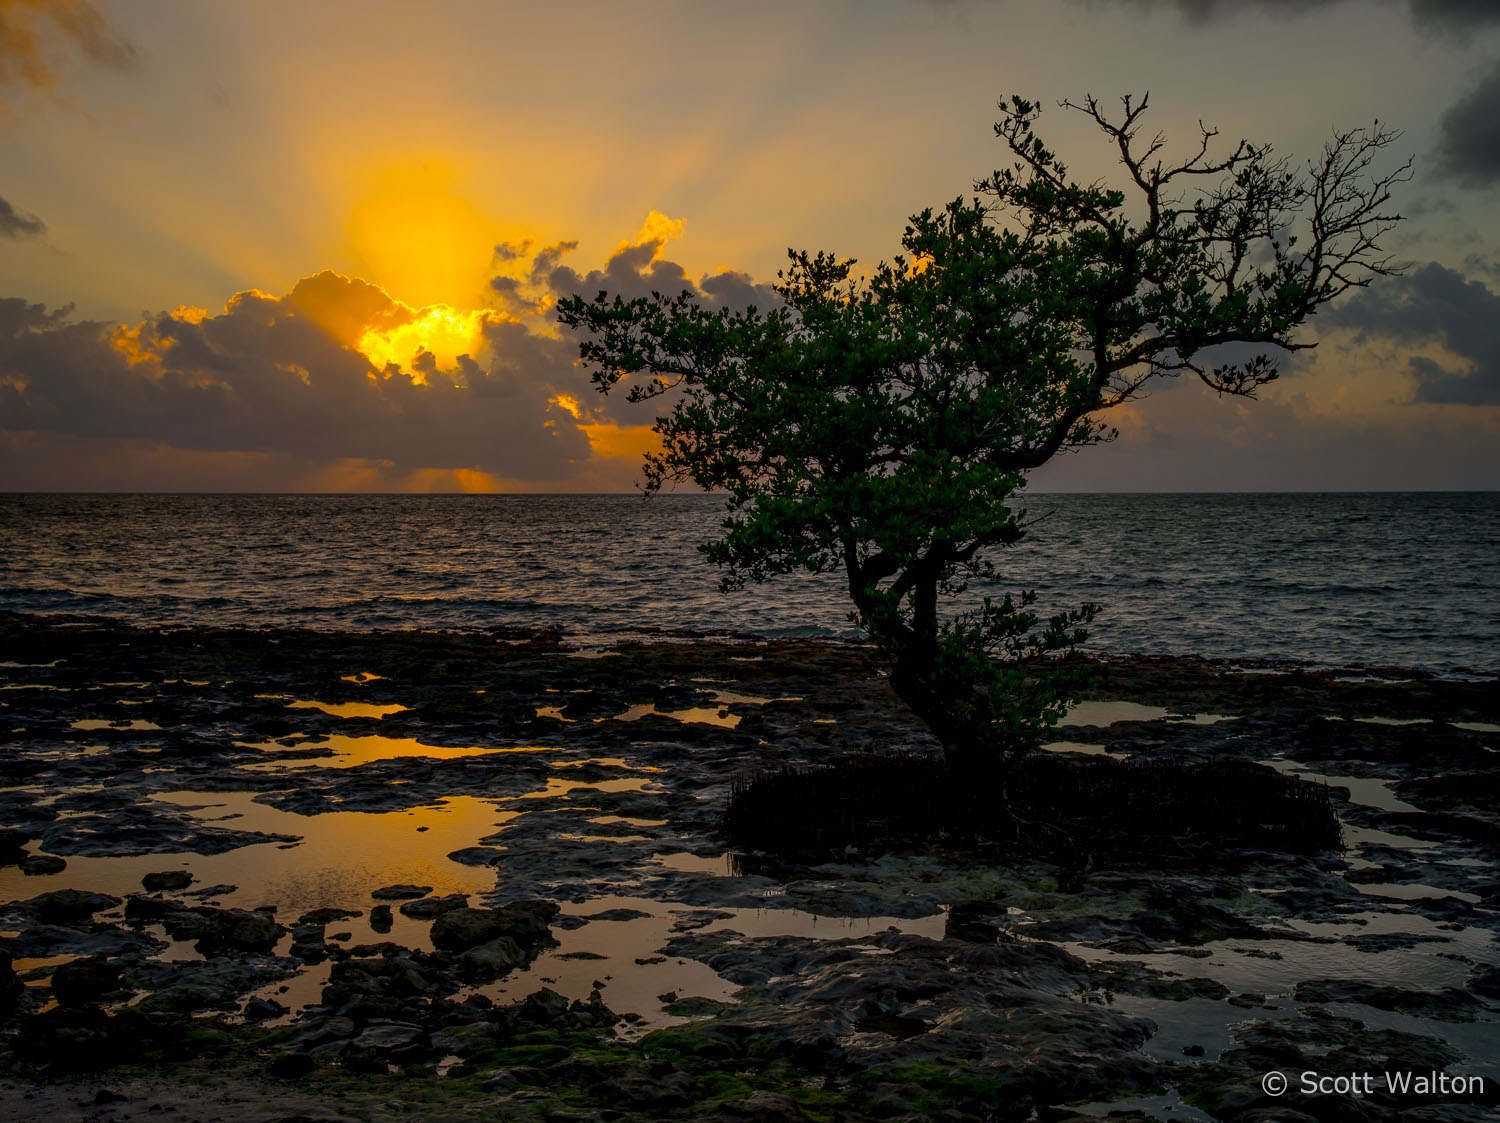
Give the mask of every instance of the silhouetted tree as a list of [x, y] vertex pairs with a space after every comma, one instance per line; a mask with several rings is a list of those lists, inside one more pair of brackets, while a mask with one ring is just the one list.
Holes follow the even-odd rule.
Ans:
[[691, 294], [563, 299], [559, 319], [582, 332], [581, 356], [598, 388], [606, 392], [628, 378], [631, 401], [673, 393], [656, 426], [664, 449], [645, 461], [647, 491], [681, 479], [729, 493], [723, 537], [700, 548], [725, 570], [725, 589], [799, 570], [843, 572], [859, 623], [891, 657], [893, 687], [940, 739], [954, 764], [989, 767], [1033, 746], [1064, 711], [1077, 682], [1057, 656], [1080, 642], [1094, 606], [1039, 620], [1030, 592], [965, 611], [942, 611], [971, 580], [997, 577], [986, 551], [1020, 541], [1023, 517], [1007, 505], [1032, 470], [1063, 450], [1091, 445], [1114, 435], [1098, 416], [1131, 399], [1151, 380], [1189, 373], [1220, 393], [1249, 397], [1278, 374], [1270, 353], [1312, 346], [1292, 334], [1317, 308], [1393, 269], [1377, 243], [1400, 217], [1386, 210], [1392, 187], [1409, 176], [1410, 163], [1381, 172], [1374, 163], [1399, 135], [1380, 126], [1335, 133], [1318, 157], [1300, 166], [1244, 140], [1226, 151], [1206, 127], [1188, 158], [1165, 163], [1163, 137], [1139, 131], [1148, 101], [1125, 98], [1116, 120], [1093, 98], [1062, 106], [1090, 117], [1118, 152], [1124, 186], [1077, 183], [1034, 131], [1039, 107], [1018, 97], [1003, 105], [995, 131], [1012, 163], [975, 185], [978, 196], [914, 215], [901, 240], [906, 253], [858, 278], [852, 261], [794, 251], [777, 287], [779, 307], [741, 311], [707, 307]]

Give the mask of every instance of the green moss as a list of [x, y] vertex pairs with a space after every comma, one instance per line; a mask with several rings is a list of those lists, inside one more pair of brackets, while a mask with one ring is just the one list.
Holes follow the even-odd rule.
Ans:
[[1182, 1101], [1188, 1105], [1214, 1114], [1222, 1105], [1227, 1092], [1242, 1085], [1246, 1078], [1245, 1074], [1218, 1064], [1206, 1063], [1194, 1067], [1188, 1074], [1178, 1081], [1177, 1088]]

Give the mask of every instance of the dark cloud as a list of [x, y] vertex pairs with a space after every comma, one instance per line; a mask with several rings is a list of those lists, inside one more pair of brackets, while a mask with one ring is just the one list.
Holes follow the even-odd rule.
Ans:
[[[52, 92], [62, 81], [59, 58], [68, 54], [80, 55], [91, 64], [130, 70], [138, 60], [134, 46], [89, 0], [5, 0], [0, 5], [0, 92], [7, 88]], [[0, 102], [0, 116], [8, 115], [9, 109]]]
[[506, 263], [522, 259], [529, 252], [532, 242], [529, 238], [520, 241], [497, 244], [494, 248], [492, 258], [492, 264]]
[[162, 313], [130, 327], [79, 320], [18, 300], [0, 301], [0, 417], [10, 432], [150, 442], [180, 450], [288, 455], [310, 461], [381, 461], [400, 471], [477, 469], [502, 477], [542, 480], [564, 478], [591, 455], [586, 434], [571, 424], [544, 425], [551, 398], [560, 391], [582, 392], [571, 342], [509, 323], [485, 323], [482, 355], [444, 360], [420, 351], [406, 370], [392, 362], [379, 371], [353, 344], [367, 330], [397, 330], [417, 315], [366, 283], [325, 273], [303, 280], [283, 298], [252, 291], [237, 294], [222, 314]]
[[38, 236], [45, 232], [45, 223], [37, 216], [17, 211], [9, 201], [0, 196], [0, 235], [15, 239]]
[[1390, 279], [1372, 286], [1326, 317], [1334, 325], [1356, 329], [1362, 338], [1387, 339], [1406, 344], [1438, 343], [1461, 359], [1467, 369], [1452, 369], [1427, 356], [1410, 356], [1408, 366], [1417, 383], [1413, 402], [1500, 406], [1500, 296], [1481, 283], [1433, 262], [1407, 276]]
[[[495, 307], [471, 312], [406, 307], [375, 285], [327, 271], [303, 279], [281, 297], [250, 289], [235, 295], [219, 315], [183, 308], [126, 325], [81, 320], [18, 299], [0, 300], [0, 486], [100, 486], [132, 480], [158, 487], [176, 470], [223, 486], [387, 490], [469, 485], [465, 473], [546, 488], [580, 480], [590, 487], [620, 487], [638, 467], [644, 429], [656, 418], [661, 402], [629, 403], [624, 395], [600, 395], [577, 365], [577, 340], [549, 312], [560, 292], [609, 290], [626, 296], [687, 290], [713, 306], [775, 303], [775, 293], [741, 273], [727, 270], [692, 281], [681, 265], [662, 256], [663, 236], [622, 246], [601, 269], [579, 273], [559, 260], [577, 245], [566, 241], [537, 250], [520, 246], [490, 287]], [[234, 463], [247, 474], [240, 484], [231, 481]]]
[[[601, 291], [628, 299], [659, 293], [670, 296], [686, 291], [708, 304], [739, 310], [752, 305], [765, 310], [781, 302], [772, 286], [756, 283], [746, 274], [732, 270], [723, 270], [716, 274], [705, 274], [695, 283], [681, 265], [662, 256], [666, 238], [651, 238], [637, 244], [620, 246], [602, 270], [593, 270], [583, 274], [557, 262], [555, 257], [542, 261], [548, 250], [539, 255], [532, 276], [556, 295], [580, 295], [591, 299]], [[576, 243], [561, 243], [562, 248], [571, 249]]]
[[1438, 150], [1439, 170], [1470, 186], [1485, 186], [1500, 182], [1500, 64], [1496, 64], [1477, 88], [1454, 105], [1443, 116]]
[[[1231, 17], [1248, 9], [1255, 9], [1277, 15], [1298, 16], [1317, 11], [1341, 8], [1388, 7], [1393, 0], [1081, 0], [1086, 4], [1101, 6], [1124, 3], [1140, 8], [1172, 8], [1191, 23], [1206, 23], [1220, 17]], [[1421, 28], [1457, 31], [1488, 23], [1500, 23], [1500, 5], [1493, 0], [1406, 0], [1413, 23]]]
[[1454, 29], [1470, 27], [1486, 23], [1500, 23], [1500, 6], [1493, 0], [1409, 0], [1413, 17], [1417, 23], [1431, 26], [1446, 26]]

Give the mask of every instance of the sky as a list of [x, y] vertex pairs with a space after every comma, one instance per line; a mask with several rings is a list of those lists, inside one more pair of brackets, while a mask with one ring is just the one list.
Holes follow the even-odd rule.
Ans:
[[993, 131], [999, 100], [1019, 93], [1045, 106], [1037, 128], [1080, 180], [1118, 181], [1122, 171], [1105, 137], [1059, 100], [1150, 94], [1150, 123], [1185, 155], [1201, 123], [1299, 158], [1314, 155], [1336, 130], [1380, 124], [1402, 131], [1389, 160], [1414, 162], [1394, 201], [1406, 219], [1385, 242], [1404, 270], [1326, 308], [1301, 333], [1307, 343], [1256, 400], [1221, 398], [1192, 380], [1159, 382], [1148, 397], [1113, 412], [1119, 439], [1058, 458], [1032, 475], [1032, 489], [1073, 491], [1500, 490], [1500, 4], [1485, 0], [869, 0], [843, 3], [513, 5], [493, 2], [0, 0], [0, 491], [626, 491], [638, 481], [654, 409], [600, 396], [575, 364], [578, 342], [557, 326], [552, 306], [561, 294], [692, 289], [709, 304], [765, 306], [788, 249], [826, 250], [868, 266], [897, 254], [907, 215], [955, 199], [1004, 162]]

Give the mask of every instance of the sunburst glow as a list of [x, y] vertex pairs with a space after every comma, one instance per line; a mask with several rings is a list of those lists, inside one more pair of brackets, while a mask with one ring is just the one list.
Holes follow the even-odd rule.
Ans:
[[423, 352], [430, 354], [439, 368], [451, 368], [461, 354], [475, 359], [484, 345], [483, 328], [487, 314], [484, 310], [459, 311], [443, 303], [420, 310], [413, 319], [392, 328], [371, 328], [360, 338], [357, 347], [378, 370], [392, 363], [421, 375], [416, 358]]

